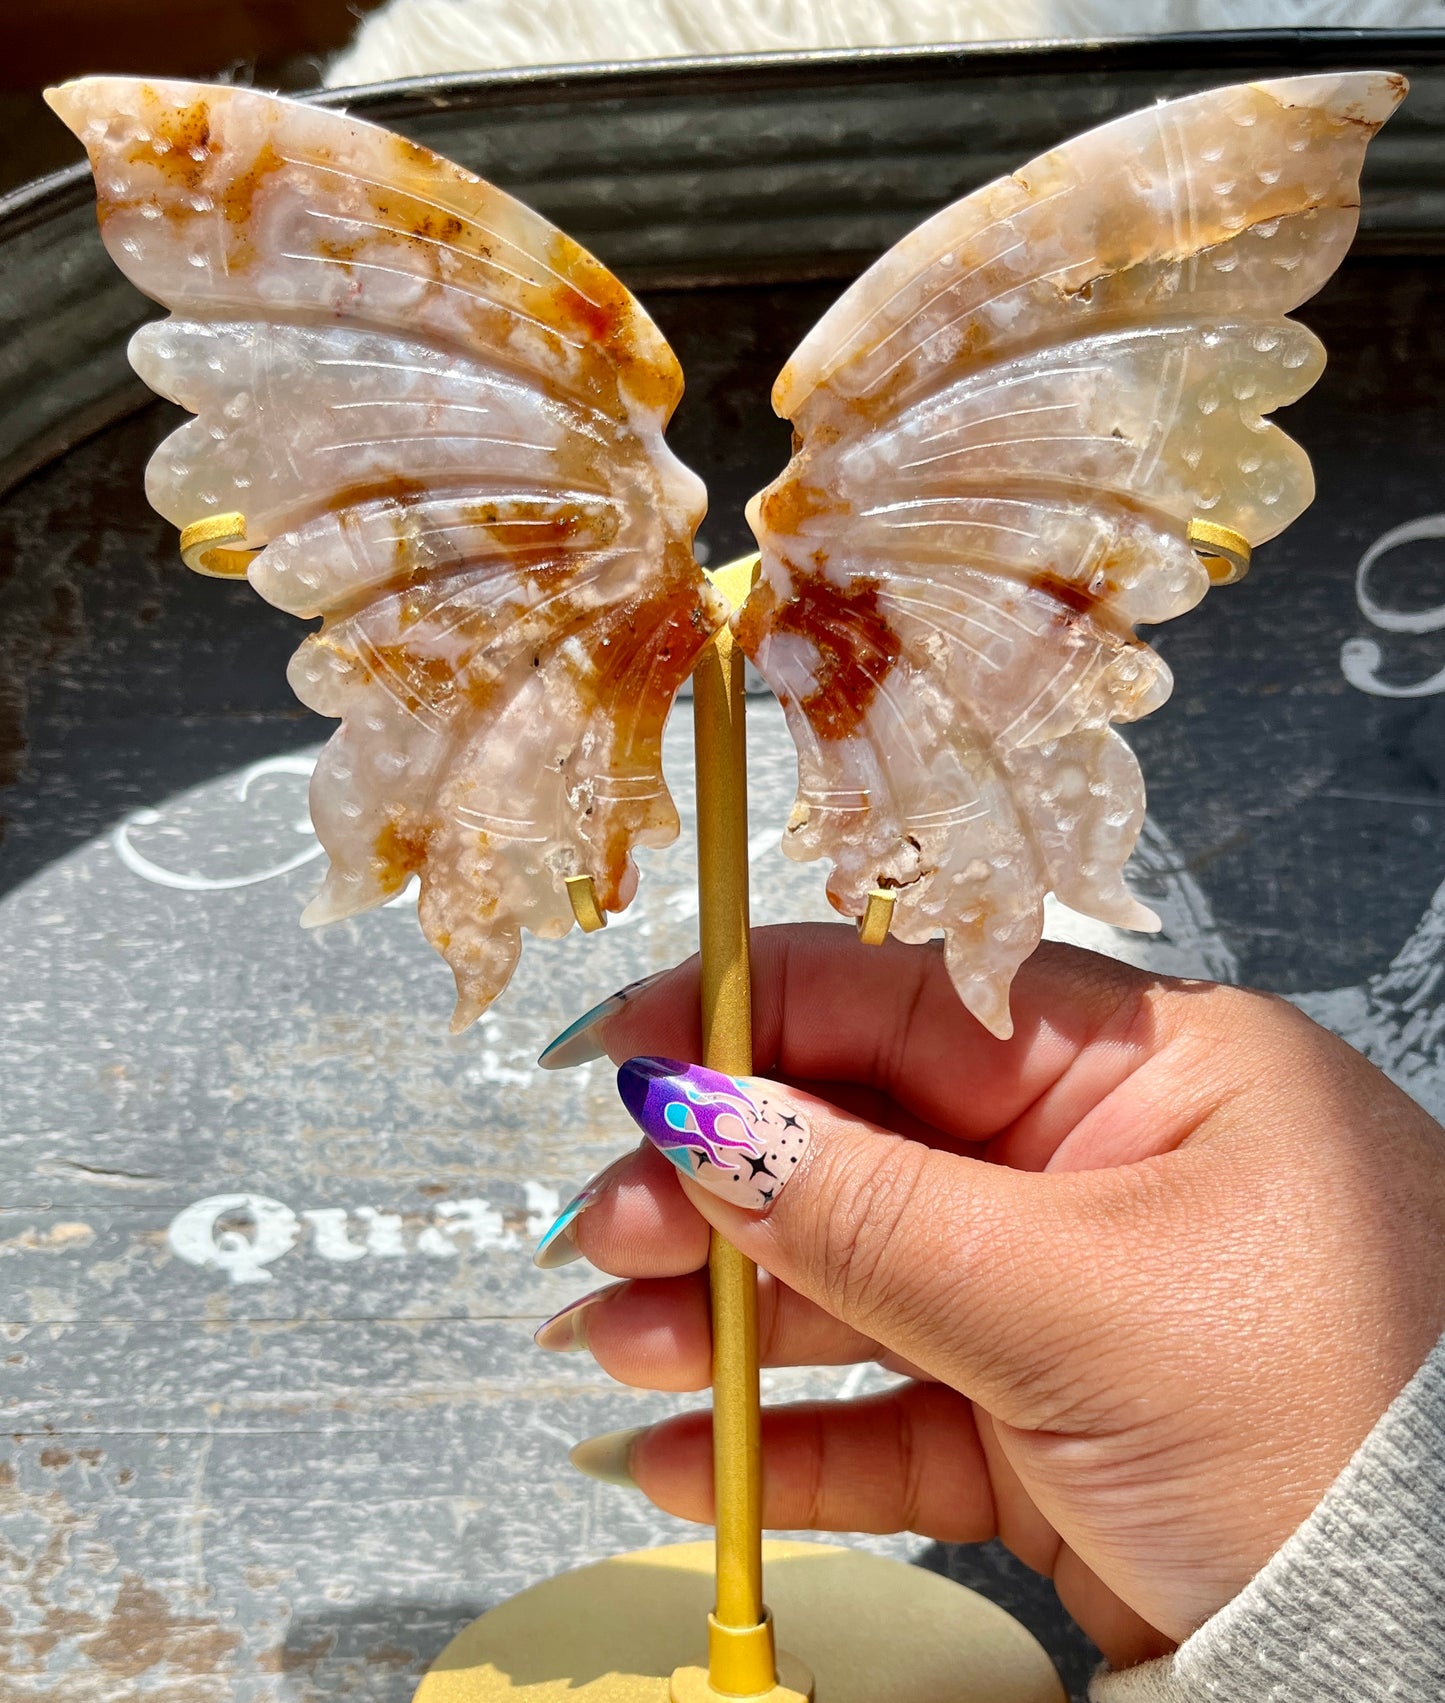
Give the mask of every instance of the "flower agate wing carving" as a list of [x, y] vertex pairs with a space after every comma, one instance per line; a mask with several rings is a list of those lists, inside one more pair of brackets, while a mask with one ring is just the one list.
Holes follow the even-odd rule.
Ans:
[[1264, 416], [1308, 390], [1324, 365], [1318, 340], [1284, 316], [1330, 277], [1355, 233], [1362, 153], [1405, 90], [1400, 77], [1358, 72], [1227, 88], [1157, 106], [1082, 136], [948, 208], [910, 234], [860, 278], [804, 340], [774, 386], [774, 407], [795, 425], [794, 459], [748, 509], [763, 554], [760, 584], [735, 620], [740, 642], [784, 703], [799, 752], [800, 792], [784, 843], [790, 856], [831, 858], [830, 899], [843, 914], [862, 915], [871, 888], [894, 890], [893, 932], [910, 941], [944, 930], [948, 964], [964, 1004], [998, 1036], [1010, 1034], [1009, 982], [1040, 937], [1046, 891], [1088, 915], [1129, 928], [1158, 926], [1125, 889], [1122, 871], [1143, 822], [1144, 788], [1135, 758], [1109, 724], [1145, 716], [1168, 697], [1170, 672], [1132, 630], [1188, 611], [1210, 583], [1187, 538], [1191, 519], [1215, 521], [1257, 545], [1285, 528], [1312, 499], [1307, 457]]
[[374, 907], [419, 875], [421, 926], [456, 974], [458, 1029], [479, 1015], [508, 982], [524, 928], [555, 937], [572, 925], [566, 878], [590, 874], [603, 911], [624, 908], [636, 888], [635, 846], [668, 844], [679, 825], [659, 767], [662, 727], [677, 689], [726, 611], [694, 563], [691, 540], [706, 505], [701, 483], [670, 454], [661, 435], [683, 387], [675, 355], [637, 302], [602, 265], [526, 206], [424, 148], [343, 115], [241, 89], [94, 77], [51, 92], [50, 102], [90, 150], [105, 244], [124, 272], [173, 315], [136, 333], [131, 361], [149, 385], [197, 415], [157, 450], [146, 477], [150, 501], [178, 527], [233, 510], [245, 514], [252, 586], [274, 604], [323, 624], [298, 650], [289, 677], [303, 703], [343, 722], [317, 766], [310, 804], [331, 869], [305, 920], [320, 924]]

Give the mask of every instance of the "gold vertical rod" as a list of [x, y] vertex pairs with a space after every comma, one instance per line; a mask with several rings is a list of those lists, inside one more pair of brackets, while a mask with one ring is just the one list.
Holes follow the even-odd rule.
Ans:
[[[760, 1414], [756, 1266], [714, 1232], [709, 1259], [713, 1333], [714, 1457], [717, 1597], [709, 1644], [709, 1685], [727, 1697], [757, 1696], [777, 1684], [772, 1629], [762, 1599]], [[752, 1070], [746, 756], [743, 657], [725, 626], [706, 649], [694, 675], [694, 715], [697, 788], [703, 1062], [710, 1068], [743, 1076]]]

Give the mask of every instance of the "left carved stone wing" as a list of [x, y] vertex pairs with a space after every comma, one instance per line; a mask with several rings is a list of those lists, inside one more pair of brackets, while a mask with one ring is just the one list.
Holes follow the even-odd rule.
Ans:
[[47, 97], [91, 153], [105, 244], [130, 279], [173, 312], [135, 335], [131, 360], [149, 385], [197, 415], [158, 448], [146, 476], [150, 501], [177, 526], [242, 513], [254, 587], [276, 605], [323, 623], [295, 655], [289, 678], [303, 703], [343, 722], [316, 767], [310, 806], [331, 869], [305, 920], [325, 923], [380, 904], [418, 874], [422, 928], [456, 973], [456, 1028], [474, 1019], [504, 987], [518, 959], [522, 928], [551, 938], [573, 924], [566, 879], [590, 875], [601, 911], [625, 908], [636, 889], [635, 847], [671, 842], [679, 822], [661, 774], [661, 733], [676, 692], [726, 611], [692, 558], [705, 492], [662, 441], [683, 384], [676, 357], [639, 304], [605, 267], [536, 213], [470, 173], [398, 136], [337, 113], [240, 88], [89, 77]]

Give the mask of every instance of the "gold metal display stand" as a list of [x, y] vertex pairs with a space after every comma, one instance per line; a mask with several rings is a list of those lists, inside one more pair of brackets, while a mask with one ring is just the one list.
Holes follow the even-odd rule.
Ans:
[[[829, 1545], [763, 1541], [756, 1266], [714, 1233], [709, 1261], [713, 1322], [715, 1541], [636, 1552], [549, 1579], [481, 1616], [449, 1643], [420, 1683], [413, 1703], [721, 1703], [744, 1698], [760, 1703], [985, 1703], [1064, 1703], [1064, 1692], [1046, 1652], [1007, 1612], [948, 1580], [907, 1564]], [[712, 1068], [743, 1076], [752, 1071], [745, 719], [742, 656], [725, 627], [705, 651], [694, 675], [703, 1059]], [[735, 607], [745, 598], [758, 564], [754, 555], [709, 576]], [[864, 936], [885, 939], [892, 894], [878, 894]], [[774, 1654], [773, 1614], [793, 1654]], [[768, 1562], [768, 1606], [763, 1597], [763, 1560]]]
[[[755, 1698], [784, 1703], [813, 1695], [805, 1674], [784, 1689], [777, 1671], [772, 1622], [762, 1599], [762, 1483], [756, 1266], [714, 1231], [709, 1258], [713, 1345], [714, 1466], [717, 1598], [708, 1625], [708, 1669], [681, 1668], [674, 1677], [673, 1703], [709, 1703], [716, 1697]], [[752, 1071], [749, 881], [744, 659], [726, 626], [702, 654], [693, 677], [697, 803], [702, 1062], [711, 1068], [737, 1076]], [[759, 558], [752, 556], [718, 571], [712, 582], [735, 609], [748, 594]]]
[[[1065, 1693], [1044, 1650], [1016, 1620], [986, 1599], [924, 1569], [831, 1545], [770, 1541], [763, 1545], [771, 1604], [789, 1644], [805, 1655], [813, 1671], [819, 1703], [1065, 1703]], [[698, 1542], [633, 1553], [555, 1577], [504, 1603], [467, 1626], [442, 1652], [420, 1684], [413, 1703], [670, 1703], [672, 1674], [700, 1648], [700, 1626], [713, 1598], [713, 1545]]]

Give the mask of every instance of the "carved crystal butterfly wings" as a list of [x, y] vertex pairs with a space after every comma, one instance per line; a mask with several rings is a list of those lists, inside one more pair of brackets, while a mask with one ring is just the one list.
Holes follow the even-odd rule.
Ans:
[[324, 923], [380, 904], [419, 874], [421, 925], [456, 974], [460, 1028], [503, 989], [519, 956], [521, 928], [555, 937], [573, 924], [566, 879], [587, 875], [603, 912], [626, 906], [636, 887], [635, 847], [670, 843], [679, 824], [659, 768], [661, 731], [676, 692], [725, 612], [694, 562], [691, 541], [706, 504], [702, 484], [671, 455], [661, 435], [683, 386], [675, 356], [641, 307], [606, 269], [536, 213], [426, 149], [342, 115], [242, 89], [96, 78], [51, 93], [51, 103], [90, 150], [106, 247], [133, 282], [173, 312], [135, 335], [131, 360], [148, 384], [197, 415], [157, 450], [146, 475], [150, 501], [179, 527], [235, 511], [244, 514], [254, 588], [285, 610], [324, 619], [293, 660], [290, 682], [307, 706], [343, 720], [316, 767], [310, 807], [331, 868], [306, 920]]
[[[332, 867], [309, 918], [329, 921], [380, 903], [419, 873], [423, 927], [457, 974], [459, 1026], [483, 1010], [512, 973], [523, 927], [554, 936], [572, 924], [568, 883], [586, 877], [603, 911], [631, 900], [636, 845], [667, 843], [678, 822], [660, 775], [660, 731], [676, 691], [723, 614], [691, 555], [704, 493], [661, 440], [682, 385], [674, 356], [636, 302], [605, 269], [532, 211], [430, 152], [350, 118], [243, 90], [91, 78], [50, 97], [92, 154], [106, 244], [129, 277], [174, 311], [132, 344], [141, 376], [198, 416], [158, 450], [147, 475], [151, 501], [179, 526], [244, 513], [255, 587], [283, 608], [324, 619], [290, 670], [302, 701], [343, 721], [316, 769], [311, 810]], [[1191, 543], [1202, 523], [1243, 550], [1287, 526], [1312, 496], [1305, 455], [1263, 418], [1317, 378], [1323, 351], [1287, 314], [1330, 276], [1354, 234], [1363, 149], [1404, 92], [1401, 78], [1353, 73], [1229, 88], [1150, 109], [1081, 137], [928, 220], [865, 274], [803, 342], [773, 391], [798, 446], [788, 469], [750, 508], [764, 574], [736, 621], [740, 639], [784, 704], [799, 751], [800, 791], [785, 849], [834, 861], [829, 896], [846, 915], [888, 892], [894, 933], [913, 941], [941, 930], [961, 998], [997, 1034], [1009, 1033], [1008, 984], [1040, 937], [1045, 893], [1112, 924], [1153, 926], [1122, 881], [1145, 807], [1139, 767], [1110, 724], [1146, 715], [1168, 696], [1169, 671], [1132, 630], [1191, 608], [1209, 584]]]
[[748, 511], [762, 550], [762, 580], [737, 621], [740, 642], [784, 704], [799, 753], [800, 792], [784, 845], [792, 857], [832, 859], [829, 898], [844, 915], [862, 916], [871, 890], [893, 894], [892, 931], [907, 941], [944, 933], [948, 965], [963, 1002], [997, 1035], [1010, 1034], [1009, 983], [1041, 936], [1045, 893], [1110, 924], [1157, 928], [1157, 919], [1126, 892], [1122, 872], [1143, 821], [1144, 788], [1135, 757], [1109, 724], [1145, 716], [1168, 697], [1170, 672], [1132, 630], [1189, 610], [1210, 583], [1190, 544], [1191, 523], [1221, 526], [1253, 546], [1280, 532], [1312, 499], [1307, 457], [1263, 416], [1307, 391], [1324, 365], [1317, 339], [1283, 316], [1324, 284], [1353, 240], [1363, 150], [1405, 92], [1402, 78], [1361, 72], [1226, 88], [1151, 108], [1084, 135], [960, 201], [915, 230], [860, 278], [805, 339], [775, 385], [774, 408], [795, 425], [795, 457]]

